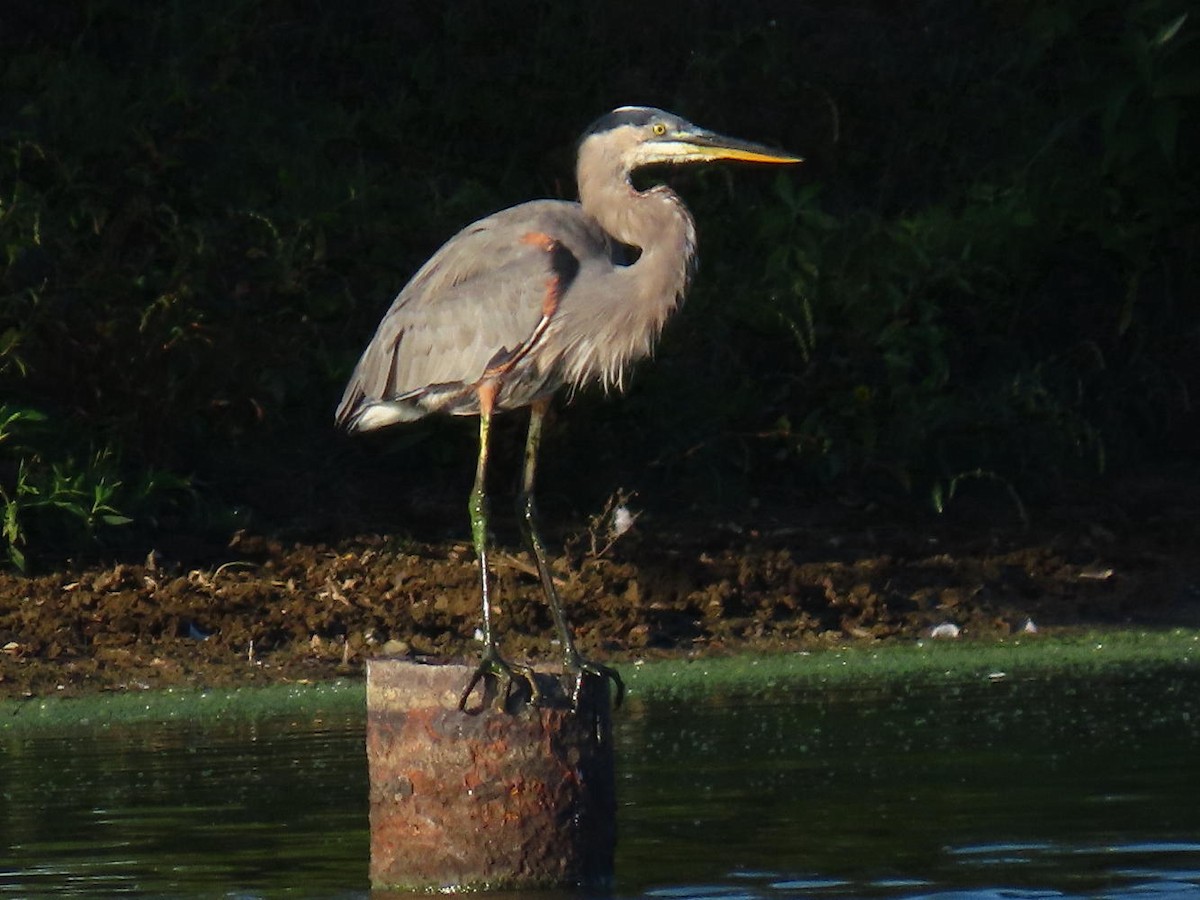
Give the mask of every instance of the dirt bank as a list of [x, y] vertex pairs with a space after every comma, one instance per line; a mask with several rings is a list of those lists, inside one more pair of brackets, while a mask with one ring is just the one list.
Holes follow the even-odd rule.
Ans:
[[[615, 662], [648, 655], [726, 653], [750, 648], [768, 650], [921, 636], [941, 623], [953, 623], [964, 639], [996, 637], [1023, 629], [1127, 623], [1200, 625], [1200, 483], [1189, 477], [1126, 479], [1090, 501], [1033, 511], [1027, 526], [1009, 509], [965, 511], [939, 519], [829, 503], [801, 514], [764, 510], [735, 521], [667, 521], [644, 518], [606, 549], [607, 535], [582, 533], [555, 564], [561, 592], [586, 653]], [[0, 573], [0, 696], [20, 697], [93, 691], [278, 682], [361, 673], [366, 657], [387, 652], [459, 657], [472, 652], [479, 616], [474, 556], [466, 543], [419, 544], [370, 533], [330, 543], [286, 542], [255, 534], [235, 533], [219, 561], [196, 565], [150, 552], [142, 563], [99, 566], [32, 577]], [[495, 554], [501, 629], [508, 656], [537, 658], [552, 655], [550, 622], [528, 554], [510, 549]]]

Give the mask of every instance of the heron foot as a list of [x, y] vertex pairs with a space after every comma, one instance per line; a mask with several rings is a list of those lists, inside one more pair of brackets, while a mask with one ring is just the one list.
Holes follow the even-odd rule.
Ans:
[[614, 709], [621, 707], [625, 692], [625, 686], [617, 670], [608, 666], [588, 660], [577, 653], [567, 657], [564, 666], [566, 671], [574, 677], [574, 685], [571, 691], [572, 708], [577, 710], [584, 676], [588, 675], [609, 680], [615, 689]]
[[[489, 696], [496, 711], [508, 710], [515, 699], [520, 697], [533, 706], [540, 704], [541, 695], [532, 667], [508, 662], [493, 648], [488, 647], [459, 698], [458, 709], [467, 712], [467, 702], [478, 684], [484, 683], [483, 705], [487, 705]], [[525, 692], [519, 684], [523, 682], [529, 696], [522, 698]]]

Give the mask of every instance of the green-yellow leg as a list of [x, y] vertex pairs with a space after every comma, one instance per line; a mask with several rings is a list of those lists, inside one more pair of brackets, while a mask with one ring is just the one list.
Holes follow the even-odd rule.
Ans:
[[495, 387], [486, 384], [479, 389], [480, 413], [479, 451], [475, 481], [469, 500], [469, 510], [473, 542], [480, 570], [484, 648], [480, 662], [459, 698], [459, 709], [464, 711], [471, 692], [484, 679], [498, 681], [495, 703], [498, 709], [506, 708], [512, 692], [514, 673], [518, 673], [528, 683], [531, 702], [536, 704], [541, 697], [531, 668], [507, 662], [499, 652], [491, 617], [490, 578], [487, 560], [488, 508], [486, 490], [486, 473], [489, 443], [490, 422], [495, 396]]
[[610, 679], [616, 691], [614, 705], [620, 707], [624, 694], [623, 680], [615, 669], [587, 660], [578, 652], [549, 568], [543, 543], [537, 529], [534, 489], [537, 457], [540, 444], [542, 425], [550, 401], [537, 401], [532, 405], [525, 453], [521, 491], [518, 496], [518, 519], [534, 556], [545, 595], [552, 614], [564, 653], [564, 669], [573, 676], [572, 702], [576, 707], [584, 673]]

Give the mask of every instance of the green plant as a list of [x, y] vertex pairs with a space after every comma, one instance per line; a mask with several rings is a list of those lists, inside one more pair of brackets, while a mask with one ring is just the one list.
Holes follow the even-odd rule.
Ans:
[[3, 506], [2, 533], [10, 561], [23, 571], [27, 565], [25, 551], [31, 528], [56, 532], [78, 530], [85, 540], [93, 537], [98, 526], [126, 526], [133, 521], [114, 506], [122, 487], [121, 482], [112, 480], [105, 471], [107, 459], [101, 453], [80, 468], [73, 460], [53, 464], [40, 472], [23, 460], [19, 462], [14, 484], [8, 489], [0, 488], [0, 502]]

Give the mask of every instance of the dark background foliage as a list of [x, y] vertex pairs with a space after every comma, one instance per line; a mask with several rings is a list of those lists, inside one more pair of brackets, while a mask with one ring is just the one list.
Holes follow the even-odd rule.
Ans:
[[8, 0], [0, 10], [0, 474], [4, 542], [15, 562], [139, 546], [137, 534], [224, 534], [241, 525], [311, 534], [375, 527], [409, 531], [430, 520], [458, 524], [473, 452], [470, 422], [434, 422], [355, 442], [333, 432], [330, 415], [344, 381], [387, 304], [423, 259], [466, 222], [533, 196], [573, 197], [573, 141], [595, 116], [622, 103], [658, 104], [718, 130], [786, 147], [809, 158], [797, 171], [729, 170], [665, 173], [694, 209], [701, 234], [701, 273], [687, 307], [620, 403], [586, 391], [551, 431], [545, 486], [561, 509], [592, 509], [619, 484], [642, 490], [642, 502], [708, 510], [763, 500], [787, 507], [825, 489], [940, 508], [965, 484], [1015, 499], [1098, 485], [1108, 471], [1187, 458], [1196, 450], [1198, 226], [1197, 201], [1198, 26], [1183, 0], [796, 4], [791, 2], [446, 3], [216, 0], [212, 3]]

